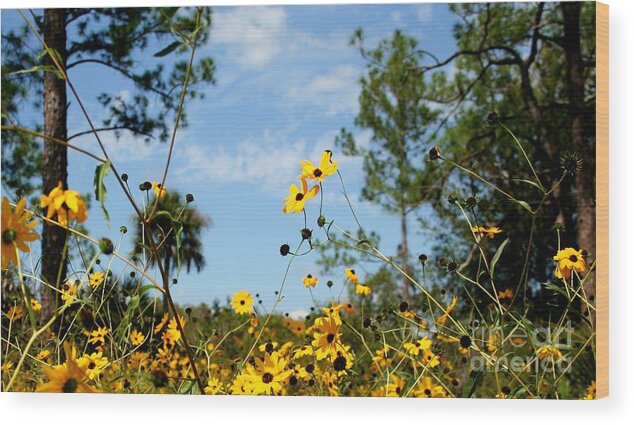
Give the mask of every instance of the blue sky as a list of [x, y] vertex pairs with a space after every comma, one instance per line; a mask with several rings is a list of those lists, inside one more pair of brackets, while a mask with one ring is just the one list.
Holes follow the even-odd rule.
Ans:
[[[285, 242], [296, 245], [304, 217], [282, 215], [282, 200], [298, 173], [298, 162], [303, 159], [317, 161], [324, 148], [333, 150], [361, 222], [366, 229], [378, 232], [382, 239], [381, 247], [386, 254], [394, 254], [398, 243], [399, 219], [359, 199], [363, 178], [361, 158], [343, 157], [334, 146], [334, 137], [342, 126], [352, 130], [360, 142], [369, 142], [369, 134], [354, 127], [359, 89], [357, 81], [364, 71], [365, 63], [348, 41], [356, 27], [364, 28], [368, 47], [400, 29], [417, 38], [423, 47], [442, 59], [456, 49], [451, 30], [455, 21], [446, 4], [360, 5], [225, 7], [214, 8], [214, 24], [209, 43], [200, 49], [200, 55], [212, 55], [217, 65], [217, 85], [205, 88], [206, 98], [188, 103], [189, 126], [178, 133], [174, 158], [166, 184], [167, 188], [195, 194], [195, 206], [214, 221], [203, 237], [207, 267], [200, 273], [182, 274], [173, 290], [176, 301], [183, 304], [211, 303], [216, 297], [222, 301], [240, 288], [261, 294], [265, 306], [269, 307], [280, 284], [288, 259], [280, 257], [278, 247]], [[133, 193], [141, 194], [134, 189], [145, 180], [161, 180], [168, 144], [148, 144], [125, 135], [118, 141], [111, 135], [103, 136], [116, 167], [129, 175]], [[311, 305], [310, 295], [301, 283], [301, 277], [308, 273], [319, 275], [320, 283], [314, 291], [316, 299], [328, 298], [326, 280], [333, 279], [337, 288], [342, 282], [343, 270], [335, 276], [320, 275], [316, 263], [318, 253], [295, 260], [288, 278], [280, 310], [290, 312], [306, 311]], [[102, 67], [78, 67], [70, 74], [95, 121], [99, 121], [102, 113], [93, 97], [104, 91], [130, 96], [134, 88]], [[92, 235], [119, 240], [119, 225], [132, 226], [132, 210], [112, 176], [107, 181], [111, 229], [106, 225], [97, 205], [93, 206], [87, 223]], [[354, 228], [353, 221], [335, 180], [331, 179], [324, 186], [325, 215], [345, 228]], [[91, 192], [95, 162], [71, 151], [69, 187], [84, 192]], [[88, 128], [71, 102], [69, 134]], [[412, 250], [423, 252], [431, 246], [413, 225], [411, 240]], [[2, 28], [11, 28], [22, 21], [16, 11], [2, 11]], [[93, 135], [75, 139], [76, 144], [98, 153]], [[36, 122], [40, 118], [26, 107], [21, 114], [23, 123]], [[316, 201], [307, 208], [309, 220], [314, 223], [318, 213]], [[124, 237], [121, 250], [129, 253], [132, 236], [131, 231]], [[149, 48], [148, 57], [156, 50]]]

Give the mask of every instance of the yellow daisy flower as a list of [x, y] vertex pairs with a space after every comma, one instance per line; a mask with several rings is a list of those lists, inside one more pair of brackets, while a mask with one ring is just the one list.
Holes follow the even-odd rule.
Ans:
[[77, 298], [78, 286], [73, 280], [67, 280], [62, 289], [62, 294], [61, 298], [65, 304], [69, 304], [73, 302]]
[[553, 258], [557, 263], [555, 273], [555, 277], [566, 280], [569, 279], [573, 269], [577, 274], [586, 271], [586, 264], [584, 251], [568, 247], [557, 252], [557, 253]]
[[403, 346], [408, 352], [410, 355], [417, 356], [421, 353], [430, 348], [432, 344], [431, 340], [425, 336], [418, 341], [405, 343]]
[[42, 309], [42, 305], [37, 299], [33, 298], [30, 301], [31, 309], [36, 312], [41, 310]]
[[561, 359], [563, 356], [560, 350], [555, 347], [551, 345], [544, 345], [539, 347], [537, 351], [537, 357], [541, 360], [545, 359], [556, 360], [554, 361]]
[[161, 186], [161, 184], [155, 181], [156, 182], [152, 182], [152, 188], [156, 196], [159, 200], [163, 200], [167, 193], [167, 189], [166, 188]]
[[341, 351], [340, 344], [340, 336], [339, 327], [335, 319], [324, 317], [315, 320], [315, 330], [312, 343], [317, 360], [321, 360], [327, 357], [327, 356], [333, 359], [337, 356], [337, 352]]
[[501, 229], [497, 227], [491, 227], [487, 228], [482, 226], [474, 226], [471, 231], [475, 234], [481, 234], [487, 236], [491, 239], [493, 239], [497, 234], [502, 233]]
[[348, 268], [344, 270], [344, 272], [347, 279], [355, 285], [359, 283], [359, 279], [354, 269]]
[[369, 286], [361, 284], [358, 284], [355, 289], [356, 294], [358, 295], [365, 296], [369, 296], [371, 293], [371, 289]]
[[510, 289], [510, 288], [503, 291], [499, 291], [498, 294], [498, 298], [501, 300], [508, 299], [512, 299], [514, 294], [514, 293], [513, 289]]
[[40, 360], [45, 362], [48, 361], [51, 356], [51, 354], [49, 350], [43, 349], [45, 350], [40, 351], [36, 356], [36, 359]]
[[89, 393], [98, 392], [95, 388], [91, 387], [87, 382], [88, 378], [84, 370], [79, 367], [76, 360], [73, 349], [68, 342], [64, 342], [64, 347], [66, 362], [57, 366], [43, 366], [43, 369], [48, 379], [48, 382], [37, 387], [36, 392], [48, 392], [67, 393], [84, 392]]
[[101, 285], [104, 282], [105, 278], [105, 274], [102, 272], [95, 272], [90, 275], [89, 283], [92, 288], [95, 289]]
[[322, 183], [326, 177], [333, 174], [337, 171], [337, 162], [332, 160], [332, 152], [329, 150], [324, 150], [322, 154], [319, 165], [315, 166], [311, 161], [307, 160], [301, 161], [300, 165], [302, 169], [300, 178], [306, 178], [315, 180]]
[[6, 314], [10, 320], [16, 321], [21, 319], [23, 317], [24, 311], [22, 307], [17, 305], [11, 307]]
[[145, 339], [145, 336], [140, 332], [135, 329], [133, 330], [132, 330], [129, 336], [129, 339], [132, 345], [137, 346], [141, 345]]
[[69, 221], [75, 220], [79, 223], [84, 222], [87, 218], [87, 211], [85, 202], [77, 191], [63, 189], [61, 180], [57, 186], [47, 195], [41, 194], [40, 205], [41, 208], [47, 208], [47, 218], [51, 219], [56, 212], [58, 222], [64, 227], [68, 226]]
[[404, 394], [403, 390], [406, 384], [406, 380], [402, 378], [395, 374], [390, 375], [390, 382], [387, 386], [387, 393], [383, 392], [386, 396], [391, 397], [399, 397]]
[[289, 196], [284, 199], [286, 203], [282, 211], [287, 214], [294, 213], [299, 213], [304, 211], [306, 201], [314, 197], [319, 191], [319, 186], [315, 185], [309, 191], [306, 179], [304, 178], [300, 178], [301, 188], [295, 184], [291, 184], [289, 191]]
[[455, 308], [457, 304], [458, 298], [454, 295], [451, 302], [447, 307], [444, 314], [438, 318], [437, 323], [440, 325], [445, 325], [448, 319], [450, 314], [452, 313]]
[[254, 357], [254, 364], [247, 363], [246, 372], [243, 377], [246, 385], [254, 394], [279, 394], [282, 390], [282, 385], [289, 377], [292, 373], [292, 370], [286, 370], [287, 360], [280, 356], [277, 352], [270, 353], [266, 352], [263, 360], [258, 357]]
[[100, 327], [88, 333], [89, 335], [88, 342], [96, 345], [99, 344], [105, 344], [105, 338], [108, 334], [110, 330], [106, 327]]
[[219, 380], [218, 378], [214, 377], [209, 379], [207, 385], [204, 390], [205, 390], [205, 394], [210, 395], [214, 395], [219, 393], [222, 388], [222, 384]]
[[89, 355], [85, 354], [77, 360], [77, 365], [85, 372], [87, 377], [91, 380], [99, 377], [101, 373], [106, 367], [108, 364], [108, 359], [104, 357], [102, 352], [96, 352]]
[[231, 301], [231, 305], [235, 312], [242, 315], [245, 314], [250, 314], [252, 307], [254, 301], [252, 295], [247, 291], [243, 290], [234, 294]]
[[310, 274], [307, 274], [302, 280], [302, 282], [306, 288], [314, 288], [318, 282], [318, 278]]
[[428, 376], [423, 376], [419, 381], [415, 391], [414, 392], [414, 396], [418, 397], [431, 398], [443, 398], [448, 396], [442, 386], [437, 384], [432, 378]]
[[16, 248], [24, 252], [30, 252], [30, 248], [27, 243], [37, 239], [40, 237], [33, 229], [39, 224], [35, 221], [29, 221], [31, 214], [25, 211], [26, 201], [24, 198], [20, 199], [17, 204], [15, 210], [12, 210], [7, 197], [3, 197], [1, 209], [1, 229], [2, 235], [1, 258], [1, 265], [3, 269], [6, 269], [10, 263], [17, 264], [17, 255]]

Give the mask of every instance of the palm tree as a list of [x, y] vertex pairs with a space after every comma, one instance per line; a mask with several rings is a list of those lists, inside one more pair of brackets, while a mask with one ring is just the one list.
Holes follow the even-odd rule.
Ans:
[[[167, 291], [170, 280], [170, 274], [178, 269], [180, 264], [184, 265], [189, 273], [193, 265], [198, 273], [206, 266], [201, 237], [201, 232], [211, 224], [210, 218], [202, 214], [189, 203], [184, 202], [177, 191], [169, 191], [159, 202], [155, 215], [148, 225], [142, 226], [140, 221], [135, 217], [136, 231], [133, 257], [139, 261], [141, 255], [145, 249], [147, 260], [151, 266], [156, 266], [159, 260], [162, 264], [164, 273], [163, 278], [163, 287]], [[152, 235], [157, 247], [157, 255], [152, 255], [146, 237], [148, 230]], [[178, 248], [177, 231], [179, 224], [181, 228], [179, 233], [180, 239], [180, 251]], [[163, 301], [164, 312], [168, 309], [166, 296], [164, 294]], [[152, 208], [151, 203], [145, 211], [148, 216]], [[179, 265], [179, 250], [181, 260]]]

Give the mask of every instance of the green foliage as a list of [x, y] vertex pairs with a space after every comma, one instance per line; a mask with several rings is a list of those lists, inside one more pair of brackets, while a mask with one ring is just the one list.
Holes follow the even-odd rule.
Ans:
[[[202, 214], [193, 206], [184, 202], [178, 192], [170, 190], [158, 204], [157, 210], [149, 225], [149, 231], [154, 235], [159, 251], [158, 255], [149, 256], [151, 264], [155, 264], [157, 258], [162, 259], [167, 272], [180, 270], [181, 264], [185, 265], [188, 273], [194, 266], [198, 272], [205, 266], [201, 236], [202, 231], [210, 225], [210, 219]], [[135, 235], [135, 257], [140, 260], [142, 251], [150, 249], [147, 240], [143, 235], [144, 227], [135, 215], [136, 230]], [[147, 217], [152, 210], [152, 204], [146, 210]]]
[[417, 206], [421, 200], [420, 191], [417, 184], [421, 176], [425, 148], [429, 143], [426, 137], [428, 129], [438, 115], [430, 109], [425, 99], [426, 84], [423, 79], [418, 78], [412, 71], [421, 66], [420, 58], [416, 55], [417, 41], [396, 30], [391, 39], [381, 42], [375, 49], [367, 50], [363, 46], [363, 35], [359, 31], [351, 43], [358, 45], [364, 57], [368, 60], [367, 73], [360, 81], [361, 89], [359, 100], [360, 111], [355, 121], [357, 127], [371, 130], [371, 142], [369, 146], [361, 146], [347, 130], [343, 129], [335, 141], [347, 155], [364, 155], [365, 184], [362, 194], [363, 198], [379, 204], [388, 211], [397, 212]]
[[[204, 44], [208, 39], [212, 21], [212, 10], [205, 7], [199, 23], [196, 8], [83, 8], [79, 9], [66, 9], [66, 29], [68, 36], [65, 52], [58, 52], [60, 61], [68, 71], [88, 65], [105, 67], [135, 85], [130, 98], [106, 92], [95, 95], [103, 110], [102, 116], [103, 131], [112, 131], [117, 138], [128, 132], [147, 141], [154, 140], [166, 141], [172, 129], [169, 125], [177, 110], [180, 91], [187, 68], [187, 60], [182, 58], [192, 46], [194, 33], [198, 35], [197, 45]], [[33, 125], [21, 122], [18, 112], [25, 102], [30, 102], [37, 110], [41, 108], [42, 76], [44, 72], [58, 71], [44, 64], [45, 56], [32, 54], [42, 50], [40, 43], [25, 25], [15, 30], [3, 32], [2, 101], [3, 125]], [[34, 180], [41, 168], [41, 144], [30, 136], [2, 130], [2, 151], [3, 183], [12, 190], [20, 189], [31, 194], [40, 184]], [[214, 83], [215, 63], [211, 57], [200, 57], [193, 64], [188, 99], [203, 97], [204, 93], [196, 89], [203, 85]], [[163, 46], [154, 55], [154, 60], [147, 60], [147, 49], [156, 44]], [[43, 14], [36, 10], [33, 16], [37, 28], [43, 28]], [[68, 141], [84, 133], [84, 129], [70, 129]], [[185, 113], [180, 125], [187, 125]]]
[[95, 198], [100, 204], [106, 222], [110, 225], [110, 221], [109, 214], [105, 206], [105, 202], [107, 194], [106, 187], [104, 183], [104, 178], [109, 174], [111, 163], [108, 161], [104, 163], [97, 166], [95, 171], [94, 184]]

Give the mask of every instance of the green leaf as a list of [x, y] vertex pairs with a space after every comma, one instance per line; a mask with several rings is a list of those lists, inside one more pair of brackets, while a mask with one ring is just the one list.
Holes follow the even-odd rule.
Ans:
[[511, 180], [513, 181], [522, 182], [533, 186], [542, 191], [542, 189], [539, 185], [539, 184], [533, 181], [525, 179], [521, 179], [515, 178]]
[[524, 201], [518, 200], [516, 200], [517, 203], [532, 214], [533, 214], [533, 211], [528, 203]]
[[128, 327], [131, 322], [134, 315], [135, 311], [138, 307], [140, 303], [140, 298], [138, 295], [131, 298], [129, 303], [128, 308], [118, 328], [119, 329], [118, 336], [118, 341], [122, 342], [125, 336], [125, 333]]
[[497, 263], [498, 262], [503, 251], [507, 245], [510, 239], [511, 238], [507, 238], [498, 248], [495, 253], [491, 263], [491, 278], [495, 277], [494, 276], [494, 270]]
[[140, 287], [137, 295], [140, 297], [144, 296], [145, 294], [151, 290], [157, 289], [155, 285], [151, 284], [149, 284]]
[[34, 66], [30, 68], [17, 71], [7, 74], [10, 76], [31, 73], [36, 73], [41, 71], [46, 72], [51, 72], [55, 74], [58, 78], [63, 79], [63, 75], [59, 71], [58, 69], [53, 66], [49, 65], [37, 65], [39, 66]]
[[475, 370], [472, 370], [469, 375], [463, 387], [461, 398], [471, 398], [475, 392], [475, 390], [483, 383], [484, 372]]
[[181, 46], [183, 43], [180, 41], [175, 41], [170, 44], [153, 55], [155, 57], [163, 57], [171, 53]]
[[182, 223], [177, 220], [167, 211], [159, 211], [155, 214], [158, 216], [163, 216], [167, 217], [170, 221], [172, 225], [175, 235], [176, 244], [177, 252], [177, 274], [180, 270], [182, 265], [181, 244], [182, 235], [183, 227]]
[[566, 293], [565, 289], [561, 287], [554, 283], [549, 282], [545, 284], [544, 285], [545, 288], [553, 291], [558, 293], [562, 295], [567, 299], [569, 299], [569, 295]]
[[109, 173], [111, 164], [109, 160], [96, 167], [94, 181], [94, 187], [96, 200], [100, 203], [105, 219], [110, 228], [110, 221], [109, 214], [105, 206], [105, 200], [107, 195], [107, 191], [104, 183], [104, 179]]

